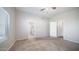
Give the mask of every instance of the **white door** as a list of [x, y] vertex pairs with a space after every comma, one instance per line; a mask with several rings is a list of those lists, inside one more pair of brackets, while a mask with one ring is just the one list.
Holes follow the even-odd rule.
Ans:
[[60, 37], [64, 36], [63, 35], [63, 20], [58, 20], [58, 26], [57, 24], [58, 28], [58, 34], [56, 34]]
[[57, 37], [57, 22], [50, 22], [50, 37]]

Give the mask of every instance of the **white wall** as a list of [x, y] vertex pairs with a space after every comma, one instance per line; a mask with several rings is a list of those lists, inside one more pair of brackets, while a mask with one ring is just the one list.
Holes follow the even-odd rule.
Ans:
[[79, 43], [79, 9], [78, 8], [73, 10], [72, 10], [59, 14], [55, 16], [53, 16], [55, 17], [51, 19], [53, 20], [63, 20], [63, 32], [64, 40], [67, 40], [72, 41], [78, 43]]
[[30, 13], [26, 13], [21, 11], [17, 11], [16, 16], [16, 39], [19, 40], [23, 39], [27, 39], [28, 33], [30, 29], [29, 28], [29, 23], [32, 23], [30, 22], [34, 23], [34, 36], [37, 37], [47, 37], [49, 35], [48, 32], [48, 21], [41, 18], [40, 16], [31, 14]]
[[[7, 49], [12, 48], [10, 47], [14, 44], [15, 40], [15, 8], [7, 7], [2, 8], [7, 11], [10, 16], [10, 26], [9, 31], [9, 35], [8, 39], [1, 43], [0, 44], [0, 50], [9, 50]], [[8, 35], [8, 34], [7, 33], [7, 35]]]

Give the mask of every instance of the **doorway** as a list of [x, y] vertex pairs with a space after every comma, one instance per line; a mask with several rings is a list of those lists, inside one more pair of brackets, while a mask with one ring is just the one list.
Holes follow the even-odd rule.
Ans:
[[28, 39], [34, 39], [35, 35], [33, 34], [35, 33], [34, 30], [35, 27], [33, 22], [29, 22], [28, 25]]

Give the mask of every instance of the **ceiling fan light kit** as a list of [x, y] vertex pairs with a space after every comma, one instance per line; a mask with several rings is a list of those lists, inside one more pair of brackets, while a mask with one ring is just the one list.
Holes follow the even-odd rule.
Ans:
[[[49, 7], [53, 10], [56, 10], [56, 7]], [[43, 8], [39, 11], [43, 11], [47, 9], [46, 8]]]

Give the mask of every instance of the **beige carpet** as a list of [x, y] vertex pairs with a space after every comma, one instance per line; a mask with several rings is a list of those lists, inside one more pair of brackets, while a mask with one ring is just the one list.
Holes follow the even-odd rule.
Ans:
[[39, 39], [34, 39], [30, 40], [32, 39], [28, 40], [20, 40], [16, 41], [12, 48], [11, 47], [10, 51], [75, 51], [79, 50], [79, 44], [74, 43], [69, 41], [63, 40], [60, 38], [37, 38]]

